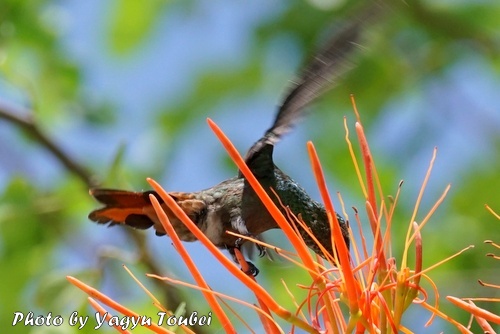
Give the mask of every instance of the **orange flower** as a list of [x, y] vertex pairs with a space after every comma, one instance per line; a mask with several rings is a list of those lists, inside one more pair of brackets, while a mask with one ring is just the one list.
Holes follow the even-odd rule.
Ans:
[[[446, 296], [448, 301], [470, 313], [476, 320], [485, 333], [496, 333], [488, 322], [489, 321], [496, 324], [500, 324], [500, 316], [492, 313], [485, 309], [475, 305], [473, 301], [500, 302], [500, 299], [492, 298], [458, 298], [451, 296]], [[489, 288], [500, 289], [500, 285], [497, 285], [483, 282], [482, 280], [478, 280], [478, 283], [482, 286]], [[487, 205], [484, 207], [489, 211], [500, 221], [500, 216], [493, 209]], [[485, 243], [489, 244], [495, 248], [500, 250], [500, 245], [490, 240], [486, 240]], [[500, 261], [500, 256], [496, 255], [492, 253], [488, 253], [487, 256]]]
[[[356, 133], [360, 144], [364, 174], [361, 173], [360, 165], [352, 147], [347, 124], [344, 118], [346, 139], [362, 192], [365, 197], [365, 207], [370, 230], [365, 232], [356, 208], [354, 215], [357, 233], [350, 227], [352, 255], [345, 245], [326, 184], [319, 158], [313, 144], [308, 141], [307, 146], [312, 167], [327, 213], [332, 233], [331, 237], [334, 254], [325, 254], [326, 262], [318, 256], [312, 256], [298, 230], [306, 227], [301, 218], [288, 211], [286, 218], [254, 177], [233, 145], [213, 121], [208, 120], [209, 125], [281, 229], [296, 250], [295, 255], [246, 236], [239, 236], [277, 251], [280, 256], [308, 274], [312, 279], [299, 287], [307, 291], [307, 297], [301, 301], [291, 294], [295, 309], [280, 305], [270, 292], [258, 283], [255, 278], [246, 274], [215, 246], [210, 241], [185, 214], [159, 184], [149, 178], [148, 181], [175, 215], [180, 219], [207, 249], [228, 271], [227, 272], [253, 292], [258, 304], [239, 300], [211, 289], [198, 270], [177, 236], [168, 219], [155, 197], [150, 197], [157, 214], [172, 242], [195, 279], [196, 286], [166, 277], [148, 276], [200, 290], [227, 333], [237, 332], [225, 312], [230, 308], [223, 300], [235, 301], [256, 311], [267, 333], [294, 332], [296, 327], [308, 333], [363, 333], [410, 332], [403, 324], [403, 314], [413, 305], [420, 305], [432, 313], [428, 325], [436, 315], [454, 324], [461, 332], [469, 332], [466, 328], [439, 310], [439, 295], [437, 289], [427, 273], [435, 267], [453, 258], [470, 247], [428, 268], [422, 268], [422, 254], [423, 242], [421, 232], [437, 208], [443, 201], [450, 187], [446, 187], [441, 196], [421, 221], [417, 221], [419, 208], [437, 153], [435, 149], [411, 218], [409, 218], [404, 250], [399, 259], [399, 269], [396, 255], [392, 254], [392, 221], [401, 190], [402, 180], [392, 201], [386, 201], [364, 131], [354, 104], [357, 121], [355, 125]], [[91, 288], [73, 278], [68, 278], [73, 283], [93, 297], [123, 314], [137, 316], [133, 312], [109, 300]], [[428, 293], [421, 285], [422, 278], [430, 284], [436, 297], [434, 305], [427, 304]], [[274, 319], [275, 315], [290, 324], [290, 329], [283, 330]], [[412, 266], [408, 260], [410, 253], [414, 253], [415, 262]], [[479, 313], [482, 318], [493, 321], [489, 314]], [[150, 326], [151, 330], [159, 333], [164, 329]], [[467, 310], [478, 310], [470, 304], [467, 304]], [[347, 218], [343, 203], [341, 199], [343, 215]], [[241, 257], [240, 266], [245, 266], [246, 262]], [[359, 236], [362, 244], [357, 243], [355, 236]], [[457, 298], [447, 297], [455, 303]], [[239, 315], [239, 319], [244, 323], [243, 316]]]

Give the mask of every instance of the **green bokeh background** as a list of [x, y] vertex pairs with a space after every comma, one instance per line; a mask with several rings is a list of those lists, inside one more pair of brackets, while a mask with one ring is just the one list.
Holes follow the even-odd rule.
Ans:
[[[76, 3], [44, 0], [1, 0], [0, 5], [0, 100], [15, 112], [30, 113], [35, 123], [100, 183], [110, 187], [146, 188], [145, 176], [168, 182], [186, 173], [176, 158], [204, 154], [214, 161], [197, 167], [201, 178], [207, 168], [217, 171], [205, 177], [207, 183], [186, 185], [185, 191], [206, 187], [236, 173], [234, 167], [207, 128], [204, 118], [211, 117], [220, 122], [243, 152], [271, 122], [273, 106], [294, 72], [341, 21], [348, 19], [360, 1], [285, 1], [269, 4], [264, 1], [239, 5], [198, 1], [128, 0], [88, 2], [90, 7], [77, 19]], [[59, 164], [31, 135], [0, 117], [0, 269], [0, 328], [11, 333], [65, 333], [78, 330], [66, 327], [10, 328], [15, 312], [62, 315], [65, 321], [73, 311], [92, 316], [84, 294], [64, 280], [66, 275], [74, 275], [142, 314], [157, 314], [151, 302], [120, 266], [124, 262], [163, 301], [164, 289], [142, 275], [152, 269], [138, 257], [137, 243], [143, 241], [162, 271], [188, 281], [192, 281], [166, 237], [158, 240], [147, 233], [138, 238], [117, 228], [110, 230], [89, 223], [86, 216], [95, 205], [81, 179]], [[384, 112], [397, 100], [400, 106], [427, 98], [423, 92], [429, 83], [446, 85], [451, 69], [474, 57], [488, 72], [488, 87], [499, 87], [500, 5], [497, 1], [409, 1], [405, 4], [394, 2], [388, 14], [367, 35], [357, 67], [346, 76], [339, 87], [324, 96], [312, 109], [312, 117], [298, 126], [299, 137], [279, 147], [281, 166], [297, 179], [311, 181], [309, 189], [315, 190], [308, 162], [291, 157], [305, 157], [305, 141], [312, 138], [318, 150], [334, 193], [339, 190], [347, 199], [346, 207], [363, 207], [363, 201], [345, 143], [342, 116], [346, 115], [354, 132], [349, 94], [354, 93], [369, 139], [376, 136], [375, 130], [402, 127], [401, 132], [410, 131], [417, 124], [398, 124]], [[456, 169], [460, 175], [441, 173], [432, 180], [417, 220], [421, 220], [449, 182], [454, 182], [444, 204], [423, 231], [425, 268], [474, 243], [474, 249], [428, 273], [440, 290], [442, 310], [466, 325], [469, 316], [443, 299], [447, 295], [500, 297], [500, 291], [478, 286], [477, 279], [500, 284], [500, 263], [484, 255], [495, 250], [483, 240], [500, 241], [500, 222], [484, 209], [485, 202], [500, 213], [500, 121], [500, 100], [487, 89], [468, 106], [471, 128], [483, 109], [489, 109], [493, 120], [479, 138], [471, 137], [478, 132], [464, 132], [460, 140], [476, 144], [463, 149], [478, 151], [478, 161]], [[401, 140], [385, 145], [383, 139], [377, 139], [373, 150], [385, 195], [394, 195], [400, 179], [406, 180], [395, 219], [393, 252], [399, 264], [407, 223], [434, 146], [433, 139], [456, 130], [448, 121], [450, 116], [436, 106], [435, 112], [424, 117], [442, 119], [440, 128], [418, 124], [420, 133], [411, 143]], [[141, 68], [160, 68], [166, 64], [151, 55], [161, 43], [173, 43], [166, 36], [180, 36], [168, 49], [183, 48], [183, 37], [199, 39], [198, 57], [177, 60], [190, 77], [179, 79], [180, 90], [172, 94], [152, 77], [138, 75]], [[234, 47], [241, 47], [244, 51], [231, 50], [221, 60], [208, 51], [210, 60], [190, 64], [188, 59], [204, 59], [204, 43], [210, 44], [218, 36], [206, 36], [204, 31], [176, 31], [175, 21], [208, 17], [236, 34]], [[279, 280], [285, 277], [290, 288], [303, 296], [294, 283], [310, 284], [308, 276], [285, 262], [256, 260], [261, 272], [260, 281], [282, 302], [293, 307]], [[254, 299], [229, 274], [212, 262], [198, 245], [191, 246], [210, 284], [254, 303]], [[416, 305], [407, 317], [408, 327], [417, 332], [455, 331], [440, 321], [428, 330], [421, 325], [430, 315]], [[241, 103], [254, 107], [249, 101], [259, 97], [270, 103], [265, 121], [239, 111]], [[96, 88], [92, 84], [101, 69], [114, 64], [126, 74]], [[179, 289], [189, 309], [205, 314], [209, 310], [198, 292]], [[141, 85], [151, 87], [151, 103], [122, 107]], [[443, 168], [464, 162], [447, 160], [449, 147], [437, 154]], [[233, 17], [245, 17], [246, 10], [252, 18], [244, 31]], [[443, 106], [453, 105], [454, 93], [438, 97]], [[500, 303], [477, 303], [499, 315]], [[259, 129], [240, 140], [237, 134], [252, 126]], [[283, 243], [280, 231], [272, 231], [269, 241]], [[94, 62], [82, 60], [82, 55], [95, 49]], [[121, 79], [131, 90], [111, 88]], [[74, 20], [94, 28], [73, 28]], [[260, 324], [253, 314], [249, 316], [252, 326]], [[242, 306], [235, 306], [244, 315], [252, 313]], [[83, 40], [96, 42], [83, 47], [77, 43]], [[94, 331], [89, 324], [81, 333]], [[86, 34], [98, 34], [87, 40]]]

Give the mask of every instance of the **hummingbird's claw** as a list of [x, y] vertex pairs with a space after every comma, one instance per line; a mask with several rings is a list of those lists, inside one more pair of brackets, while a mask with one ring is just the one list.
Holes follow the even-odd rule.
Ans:
[[242, 244], [243, 244], [246, 240], [240, 237], [241, 238], [236, 239], [234, 247], [238, 249], [241, 249]]
[[263, 246], [259, 244], [256, 244], [256, 246], [259, 252], [259, 256], [260, 258], [264, 257], [267, 253], [267, 251], [266, 247]]
[[251, 276], [256, 277], [259, 273], [260, 271], [252, 262], [246, 261], [249, 267], [250, 268], [246, 271], [243, 272], [248, 275], [253, 275]]
[[[259, 244], [255, 243], [255, 245], [259, 252], [259, 257], [261, 258], [267, 254], [267, 252], [266, 247], [263, 246]], [[242, 238], [238, 238], [235, 242], [235, 248], [241, 249], [242, 244], [246, 241], [246, 240]], [[251, 234], [247, 234], [247, 236], [252, 237], [256, 239], [260, 240], [260, 238]]]
[[[248, 275], [253, 275], [251, 276], [255, 277], [259, 274], [260, 270], [251, 262], [247, 261], [245, 261], [247, 264], [249, 268], [246, 270], [241, 269], [244, 273]], [[227, 248], [233, 259], [236, 263], [240, 263], [236, 255], [235, 250], [236, 249], [240, 250], [239, 249], [239, 247], [236, 242], [234, 247]]]

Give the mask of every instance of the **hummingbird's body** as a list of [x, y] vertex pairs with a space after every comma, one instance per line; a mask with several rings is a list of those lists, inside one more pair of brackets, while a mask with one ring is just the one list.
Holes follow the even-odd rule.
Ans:
[[[278, 228], [278, 226], [244, 178], [237, 176], [222, 182], [210, 188], [196, 192], [189, 193], [173, 192], [169, 193], [210, 241], [216, 246], [230, 251], [241, 244], [242, 240], [225, 232], [229, 231], [244, 235], [257, 236], [270, 229]], [[306, 191], [272, 163], [272, 145], [267, 145], [257, 156], [258, 170], [251, 169], [286, 217], [285, 209], [281, 205], [278, 200], [306, 223], [318, 240], [328, 252], [332, 252], [330, 227], [324, 207], [316, 201], [310, 198]], [[107, 205], [103, 208], [93, 211], [88, 217], [97, 223], [124, 224], [135, 228], [144, 229], [154, 227], [157, 235], [161, 236], [166, 234], [149, 200], [149, 194], [154, 194], [160, 201], [180, 239], [184, 241], [197, 241], [195, 237], [183, 223], [176, 217], [153, 191], [143, 192], [131, 192], [107, 189], [93, 189], [90, 193], [99, 201]], [[318, 246], [306, 232], [302, 231], [302, 236], [310, 248], [318, 254], [322, 254]], [[349, 237], [346, 224], [341, 216], [337, 216], [342, 229], [345, 242], [349, 247]], [[264, 165], [269, 165], [272, 171], [268, 172]], [[260, 160], [265, 160], [271, 164], [261, 164]], [[272, 188], [276, 194], [271, 193]]]
[[[304, 113], [305, 106], [334, 83], [337, 78], [350, 67], [350, 57], [358, 42], [360, 33], [367, 20], [376, 16], [377, 7], [369, 8], [343, 28], [311, 62], [297, 79], [279, 109], [273, 124], [257, 142], [247, 152], [246, 163], [257, 179], [282, 211], [288, 217], [285, 207], [302, 220], [330, 255], [333, 251], [330, 226], [325, 209], [321, 204], [313, 200], [297, 183], [275, 166], [272, 156], [274, 146]], [[233, 254], [232, 250], [241, 246], [242, 240], [225, 232], [228, 231], [257, 237], [263, 232], [278, 227], [249, 184], [241, 174], [202, 191], [187, 193], [175, 192], [169, 193], [197, 226], [216, 246], [227, 249]], [[106, 206], [90, 213], [89, 218], [97, 223], [113, 225], [122, 224], [141, 229], [154, 228], [158, 236], [166, 234], [155, 213], [149, 199], [149, 194], [154, 194], [162, 204], [161, 198], [154, 192], [133, 192], [105, 189], [92, 189], [89, 193]], [[177, 234], [183, 241], [196, 241], [195, 237], [175, 216], [166, 205], [162, 205]], [[307, 232], [298, 228], [307, 245], [318, 254], [323, 255], [320, 249]], [[337, 215], [345, 242], [349, 247], [349, 236], [346, 222]]]

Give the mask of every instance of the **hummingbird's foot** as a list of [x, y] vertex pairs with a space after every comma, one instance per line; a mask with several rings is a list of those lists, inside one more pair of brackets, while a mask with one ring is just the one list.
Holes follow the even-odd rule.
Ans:
[[247, 261], [246, 262], [249, 267], [250, 268], [246, 271], [243, 272], [248, 275], [253, 275], [251, 276], [255, 277], [259, 274], [260, 270], [251, 262]]
[[241, 238], [236, 239], [234, 247], [238, 249], [241, 249], [242, 244], [247, 240], [245, 239], [244, 239], [240, 237]]
[[256, 248], [257, 248], [259, 252], [259, 256], [260, 258], [264, 257], [267, 253], [267, 248], [259, 244], [256, 244]]
[[[257, 243], [254, 244], [259, 252], [259, 257], [261, 258], [267, 254], [267, 248]], [[247, 240], [242, 238], [238, 238], [235, 242], [235, 248], [241, 249], [242, 244]], [[249, 233], [245, 235], [253, 238], [257, 240], [260, 240], [260, 237]]]
[[235, 262], [241, 264], [240, 260], [244, 261], [248, 265], [248, 269], [246, 270], [241, 269], [245, 274], [254, 276], [255, 277], [259, 274], [260, 270], [251, 262], [247, 261], [243, 258], [238, 259], [237, 252], [242, 257], [239, 247], [234, 246], [236, 247], [229, 247], [227, 248], [230, 254]]

